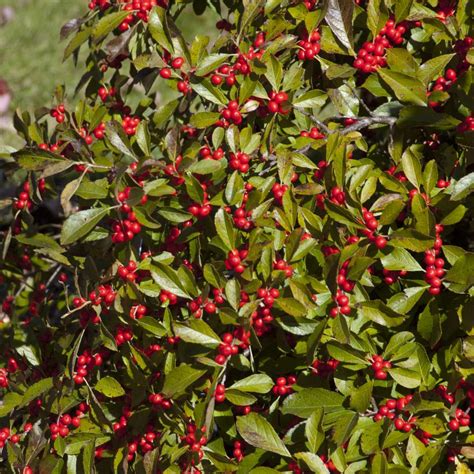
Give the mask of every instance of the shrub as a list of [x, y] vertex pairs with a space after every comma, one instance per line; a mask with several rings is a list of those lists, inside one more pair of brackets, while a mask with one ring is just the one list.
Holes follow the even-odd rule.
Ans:
[[[19, 186], [16, 196], [1, 202], [10, 222], [2, 232], [2, 356], [0, 360], [0, 447], [11, 472], [164, 472], [307, 472], [386, 473], [467, 472], [474, 438], [469, 410], [474, 404], [472, 213], [474, 127], [471, 20], [472, 0], [460, 1], [456, 10], [449, 1], [329, 0], [324, 6], [316, 1], [235, 0], [191, 2], [91, 0], [88, 14], [65, 25], [61, 35], [70, 37], [65, 56], [79, 58], [78, 51], [87, 47], [86, 70], [78, 88], [86, 97], [72, 104], [58, 87], [53, 108], [15, 115], [15, 126], [26, 143], [22, 150], [5, 150], [2, 167], [9, 183]], [[221, 16], [211, 37], [200, 35], [188, 43], [174, 23], [189, 2], [199, 16], [213, 9]], [[156, 91], [169, 98], [164, 104]]]

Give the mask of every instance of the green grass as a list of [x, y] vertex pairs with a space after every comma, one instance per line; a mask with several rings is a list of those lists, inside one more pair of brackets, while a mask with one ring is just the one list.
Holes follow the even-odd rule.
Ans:
[[13, 92], [13, 106], [25, 109], [32, 109], [50, 103], [54, 88], [57, 83], [74, 84], [80, 76], [80, 70], [75, 68], [72, 61], [62, 62], [63, 51], [66, 43], [59, 41], [59, 32], [61, 27], [67, 20], [79, 16], [88, 9], [86, 0], [0, 0], [0, 6], [10, 5], [15, 9], [16, 15], [12, 21], [0, 29], [0, 74], [9, 84]]

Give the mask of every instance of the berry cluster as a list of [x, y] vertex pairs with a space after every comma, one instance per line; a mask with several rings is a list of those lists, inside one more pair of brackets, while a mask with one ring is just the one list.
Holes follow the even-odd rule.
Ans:
[[140, 123], [140, 118], [138, 117], [126, 116], [122, 118], [122, 126], [126, 134], [130, 136], [135, 135], [137, 128]]
[[248, 154], [241, 152], [234, 153], [230, 153], [230, 159], [229, 164], [230, 168], [234, 170], [238, 170], [242, 173], [247, 173], [249, 169], [250, 157]]
[[376, 247], [379, 249], [385, 248], [387, 244], [387, 240], [384, 236], [380, 235], [375, 236], [375, 232], [378, 227], [378, 222], [373, 213], [369, 211], [365, 208], [363, 208], [363, 217], [366, 228], [362, 231], [367, 238], [371, 241], [375, 243]]
[[92, 354], [87, 348], [82, 354], [77, 357], [75, 373], [73, 377], [75, 384], [79, 385], [83, 384], [85, 379], [88, 375], [93, 369], [102, 365], [103, 363], [103, 359], [106, 354], [104, 351], [100, 351], [94, 354]]
[[313, 374], [317, 376], [323, 377], [327, 377], [333, 374], [336, 369], [340, 363], [338, 360], [332, 359], [325, 361], [319, 359], [315, 359], [311, 365], [311, 369]]
[[279, 183], [275, 183], [272, 188], [272, 191], [274, 198], [277, 203], [281, 205], [283, 196], [288, 189], [288, 185], [281, 184]]
[[285, 114], [289, 113], [289, 109], [287, 105], [288, 98], [288, 94], [285, 92], [278, 92], [272, 91], [270, 94], [270, 100], [267, 105], [267, 108], [270, 113], [275, 114], [279, 113], [280, 114]]
[[474, 115], [469, 115], [471, 116], [466, 117], [463, 122], [458, 125], [457, 129], [459, 133], [464, 133], [470, 131], [474, 131]]
[[390, 361], [385, 361], [382, 357], [378, 355], [374, 355], [370, 360], [371, 364], [371, 367], [374, 372], [375, 379], [380, 380], [386, 380], [388, 375], [387, 373], [387, 369], [391, 369], [392, 365]]
[[[239, 53], [238, 57], [233, 65], [225, 64], [221, 66], [211, 74], [211, 83], [216, 86], [223, 85], [224, 81], [227, 86], [232, 87], [236, 82], [236, 75], [246, 75], [250, 74], [251, 70], [249, 62], [255, 59], [260, 59], [265, 51], [261, 48], [265, 43], [265, 34], [261, 32], [257, 34], [252, 46], [249, 49], [247, 53]], [[222, 26], [226, 26], [223, 22]]]
[[240, 463], [243, 459], [244, 458], [243, 449], [244, 443], [240, 441], [237, 440], [233, 442], [233, 457], [234, 457], [236, 461]]
[[362, 47], [358, 52], [357, 59], [353, 62], [354, 67], [365, 73], [375, 72], [378, 68], [386, 66], [386, 60], [384, 56], [387, 49], [396, 45], [400, 45], [403, 41], [403, 36], [407, 30], [407, 28], [404, 24], [396, 25], [394, 20], [390, 19], [380, 31], [373, 42], [365, 42]]
[[136, 262], [131, 260], [126, 266], [122, 265], [119, 266], [117, 270], [117, 276], [119, 276], [122, 280], [127, 281], [133, 282], [136, 280], [137, 276], [136, 269], [137, 271], [137, 264]]
[[98, 90], [98, 95], [102, 101], [103, 102], [104, 102], [109, 98], [113, 97], [116, 95], [117, 91], [114, 87], [110, 87], [108, 88], [104, 86], [100, 86]]
[[400, 277], [404, 277], [409, 273], [405, 270], [396, 271], [394, 270], [388, 270], [384, 268], [383, 271], [384, 282], [389, 285], [391, 285], [395, 283], [399, 280]]
[[[198, 458], [201, 460], [204, 454], [202, 447], [206, 445], [208, 440], [205, 434], [205, 429], [201, 428], [198, 430], [196, 425], [192, 423], [188, 423], [186, 427], [186, 436], [181, 436], [181, 440], [191, 447], [192, 451], [198, 454]], [[194, 474], [198, 470], [193, 469]], [[186, 470], [181, 472], [187, 472]]]
[[22, 191], [18, 195], [18, 196], [14, 201], [13, 207], [17, 210], [27, 210], [31, 209], [33, 204], [31, 200], [29, 195], [31, 187], [29, 182], [25, 180], [22, 187]]
[[149, 11], [155, 6], [159, 4], [163, 4], [163, 1], [157, 0], [130, 0], [123, 6], [123, 10], [131, 12], [122, 22], [118, 27], [121, 32], [125, 31], [129, 29], [131, 25], [141, 20], [147, 23]]
[[[246, 230], [247, 231], [253, 229], [253, 222], [251, 217], [252, 215], [252, 211], [246, 211], [243, 205], [234, 211], [233, 218], [234, 223], [236, 227], [242, 230]], [[225, 210], [230, 213], [231, 211], [230, 206]]]
[[110, 307], [114, 302], [116, 297], [116, 293], [110, 285], [101, 285], [95, 290], [90, 292], [88, 296], [90, 301], [94, 306], [98, 306], [102, 304], [106, 307]]
[[66, 437], [70, 432], [70, 427], [77, 428], [81, 425], [81, 418], [85, 413], [89, 411], [89, 406], [85, 403], [81, 403], [76, 411], [75, 416], [71, 416], [70, 414], [65, 414], [60, 417], [57, 423], [51, 423], [49, 427], [50, 428], [51, 438], [53, 441], [58, 437]]
[[448, 423], [448, 426], [451, 431], [456, 431], [461, 427], [465, 427], [470, 425], [470, 415], [462, 410], [460, 409], [456, 409], [455, 413], [455, 417], [451, 419]]
[[[206, 299], [203, 303], [203, 299], [200, 295], [199, 297], [189, 303], [188, 302], [188, 307], [193, 315], [194, 317], [198, 319], [202, 317], [202, 313], [203, 309], [207, 314], [213, 314], [216, 312], [217, 308], [215, 303]], [[218, 298], [220, 294], [220, 290], [217, 290]], [[220, 296], [219, 301], [223, 300], [222, 296]]]
[[286, 262], [286, 261], [282, 259], [277, 259], [273, 264], [273, 269], [279, 271], [283, 271], [286, 277], [289, 278], [293, 275], [294, 271], [293, 267]]
[[129, 327], [118, 326], [116, 330], [115, 336], [114, 338], [117, 345], [118, 346], [130, 341], [133, 339], [133, 332], [131, 328]]
[[444, 230], [443, 225], [437, 224], [435, 229], [436, 231], [436, 237], [433, 249], [425, 251], [424, 262], [426, 266], [425, 281], [430, 285], [429, 292], [433, 295], [437, 295], [441, 292], [442, 286], [442, 281], [441, 279], [445, 273], [444, 267], [445, 263], [444, 259], [437, 256], [441, 253], [441, 248], [443, 243], [440, 234]]
[[378, 422], [379, 421], [386, 417], [391, 420], [395, 419], [397, 415], [397, 411], [400, 412], [404, 410], [406, 406], [410, 403], [414, 396], [410, 394], [403, 397], [396, 399], [391, 399], [387, 400], [385, 404], [380, 404], [377, 412], [374, 416], [374, 421]]
[[196, 203], [191, 204], [188, 208], [188, 212], [192, 214], [195, 218], [201, 219], [207, 217], [212, 211], [212, 207], [209, 202], [207, 193], [204, 193], [203, 203], [202, 204]]
[[147, 314], [149, 310], [148, 309], [145, 305], [139, 304], [138, 305], [134, 305], [130, 308], [129, 315], [132, 319], [139, 319], [143, 318]]
[[278, 396], [290, 395], [294, 391], [292, 387], [296, 382], [296, 376], [291, 375], [287, 377], [278, 377], [274, 386], [272, 389], [273, 393]]
[[141, 225], [137, 222], [137, 218], [133, 212], [129, 212], [127, 217], [128, 218], [122, 221], [114, 221], [111, 226], [113, 233], [111, 237], [113, 243], [122, 243], [133, 240], [134, 236], [141, 232]]
[[225, 155], [224, 150], [220, 147], [213, 151], [207, 146], [205, 146], [200, 149], [199, 154], [203, 159], [209, 159], [218, 160], [223, 159]]
[[[440, 92], [449, 90], [457, 81], [457, 72], [453, 69], [447, 69], [444, 75], [437, 78], [434, 85], [431, 90], [426, 93], [429, 97], [433, 92]], [[433, 108], [437, 107], [441, 104], [439, 102], [431, 100], [428, 105]]]
[[227, 270], [232, 270], [237, 273], [243, 273], [246, 267], [243, 262], [248, 255], [248, 249], [243, 249], [239, 250], [235, 249], [228, 252], [227, 258], [224, 263]]
[[20, 435], [16, 434], [12, 434], [10, 428], [6, 427], [2, 428], [0, 428], [0, 449], [3, 449], [8, 440], [11, 444], [17, 444], [20, 440]]
[[[324, 139], [325, 135], [321, 133], [319, 129], [317, 127], [313, 127], [308, 131], [301, 131], [300, 134], [301, 137], [309, 138], [317, 140], [318, 139]], [[319, 163], [318, 166], [320, 168]]]
[[340, 205], [344, 205], [346, 201], [345, 192], [340, 188], [336, 186], [331, 189], [330, 194], [330, 201], [336, 204]]
[[240, 110], [240, 106], [237, 100], [232, 100], [226, 105], [228, 106], [224, 108], [220, 111], [222, 120], [219, 122], [221, 126], [225, 127], [227, 123], [232, 123], [236, 125], [241, 124], [243, 119]]
[[320, 34], [316, 29], [309, 34], [305, 31], [302, 39], [298, 43], [299, 48], [297, 55], [299, 60], [303, 61], [306, 60], [312, 60], [320, 52], [321, 48], [320, 42], [321, 36]]
[[[348, 267], [350, 263], [350, 260], [346, 260], [342, 265], [338, 272], [336, 279], [337, 284], [339, 288], [336, 292], [335, 300], [336, 306], [332, 307], [329, 312], [329, 315], [333, 318], [337, 317], [340, 314], [348, 315], [351, 311], [351, 308], [349, 304], [349, 297], [344, 293], [350, 292], [354, 289], [355, 283], [347, 279]], [[325, 248], [325, 254], [329, 255], [334, 252], [335, 249], [337, 254], [339, 251], [336, 249]]]
[[223, 384], [217, 384], [216, 389], [215, 387], [215, 392], [214, 396], [216, 403], [223, 403], [225, 400], [225, 385]]
[[229, 333], [225, 333], [221, 337], [222, 341], [219, 345], [218, 350], [219, 354], [215, 358], [215, 362], [222, 365], [226, 362], [228, 358], [239, 353], [239, 346], [234, 343], [234, 338], [233, 334]]
[[461, 73], [468, 70], [471, 65], [467, 59], [467, 54], [474, 44], [474, 37], [466, 36], [463, 40], [459, 40], [455, 42], [454, 50], [459, 57], [460, 61], [457, 67], [458, 73]]
[[59, 104], [57, 107], [50, 110], [50, 115], [55, 118], [57, 123], [63, 123], [65, 119], [65, 114], [66, 110], [64, 104]]
[[172, 405], [171, 401], [169, 399], [165, 398], [163, 394], [159, 393], [153, 393], [148, 396], [148, 401], [155, 407], [162, 408], [160, 409], [166, 410], [170, 409]]
[[153, 426], [149, 425], [145, 429], [145, 433], [141, 436], [135, 437], [128, 445], [128, 451], [127, 458], [129, 462], [133, 460], [137, 451], [140, 448], [142, 454], [144, 455], [147, 453], [153, 451], [157, 447], [155, 443], [160, 439], [161, 433], [155, 430]]
[[7, 388], [9, 385], [8, 375], [8, 371], [6, 369], [2, 368], [0, 368], [0, 388]]
[[164, 289], [163, 288], [160, 292], [159, 298], [162, 304], [175, 305], [178, 303], [178, 297], [174, 294], [171, 292]]

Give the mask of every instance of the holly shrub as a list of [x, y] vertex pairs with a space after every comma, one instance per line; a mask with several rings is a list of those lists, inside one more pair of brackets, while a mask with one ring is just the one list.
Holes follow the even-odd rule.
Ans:
[[[69, 38], [65, 53], [87, 69], [76, 90], [85, 98], [68, 98], [59, 86], [52, 105], [33, 114], [16, 112], [15, 125], [26, 144], [22, 150], [2, 149], [4, 189], [14, 192], [2, 200], [0, 439], [3, 469], [18, 473], [308, 473], [466, 473], [474, 456], [471, 409], [474, 405], [474, 268], [472, 211], [474, 184], [474, 53], [471, 29], [473, 1], [361, 0], [296, 1], [254, 0], [92, 0], [84, 17], [66, 23], [61, 35]], [[215, 15], [219, 20], [211, 35], [185, 39], [176, 24], [182, 11], [199, 22], [200, 15]]]

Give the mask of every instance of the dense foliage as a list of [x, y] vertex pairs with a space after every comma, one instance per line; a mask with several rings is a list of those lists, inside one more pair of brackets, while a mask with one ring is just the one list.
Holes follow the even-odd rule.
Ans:
[[[0, 469], [26, 473], [99, 472], [174, 473], [224, 472], [465, 473], [474, 455], [471, 410], [474, 405], [474, 267], [472, 213], [474, 182], [474, 109], [472, 0], [359, 0], [282, 0], [91, 0], [87, 15], [66, 24], [61, 34], [69, 39], [65, 55], [87, 65], [79, 87], [86, 99], [67, 100], [63, 88], [57, 88], [53, 108], [15, 115], [15, 126], [27, 144], [20, 150], [2, 150], [3, 189], [17, 186], [13, 196], [2, 199], [0, 407]], [[210, 38], [202, 34], [187, 42], [175, 24], [188, 3], [198, 19], [212, 9], [222, 16]]]

